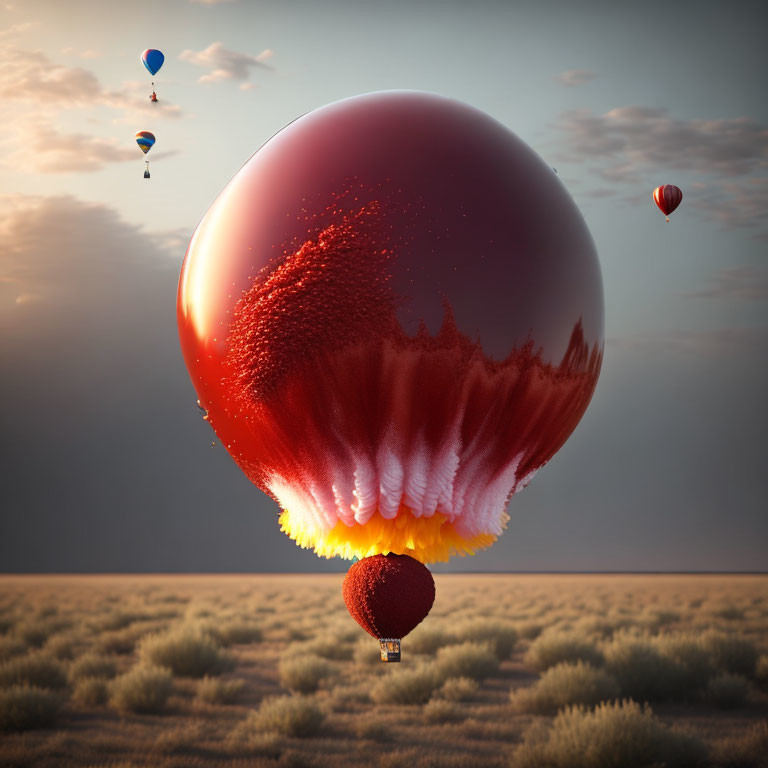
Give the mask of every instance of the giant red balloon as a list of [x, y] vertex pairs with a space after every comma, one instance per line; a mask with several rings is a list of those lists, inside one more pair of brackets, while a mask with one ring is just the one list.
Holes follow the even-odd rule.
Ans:
[[361, 557], [394, 551], [428, 562], [490, 545], [506, 525], [506, 503], [565, 442], [588, 406], [599, 374], [603, 345], [603, 301], [600, 271], [593, 241], [573, 200], [551, 168], [508, 129], [479, 110], [453, 100], [419, 92], [383, 92], [347, 99], [304, 115], [273, 137], [243, 166], [207, 212], [189, 245], [178, 289], [178, 322], [184, 357], [197, 393], [221, 442], [250, 479], [281, 504], [281, 527], [300, 543], [328, 556]]

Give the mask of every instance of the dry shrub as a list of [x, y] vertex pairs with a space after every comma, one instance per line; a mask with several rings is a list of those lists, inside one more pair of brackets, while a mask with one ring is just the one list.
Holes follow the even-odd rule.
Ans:
[[544, 628], [543, 623], [527, 621], [518, 623], [516, 627], [519, 637], [529, 640], [535, 640], [542, 632]]
[[562, 663], [548, 669], [532, 687], [511, 692], [511, 703], [519, 710], [542, 714], [550, 714], [567, 706], [578, 705], [593, 707], [603, 701], [619, 698], [620, 691], [618, 683], [614, 677], [602, 669], [596, 669], [587, 663], [580, 661], [574, 664]]
[[768, 691], [768, 655], [761, 655], [757, 662], [755, 672], [755, 678], [758, 685], [764, 690]]
[[713, 616], [730, 621], [743, 621], [745, 617], [745, 608], [733, 605], [728, 605], [714, 611], [713, 612]]
[[647, 706], [642, 707], [631, 700], [613, 703], [603, 703], [593, 711], [580, 707], [567, 708], [556, 716], [550, 728], [535, 726], [527, 733], [523, 742], [514, 752], [510, 764], [512, 768], [638, 768], [663, 765], [667, 768], [687, 768], [702, 764], [706, 756], [706, 748], [697, 738], [665, 727]]
[[114, 660], [109, 657], [92, 653], [83, 656], [73, 662], [69, 669], [68, 674], [70, 682], [74, 682], [80, 679], [91, 678], [111, 679], [117, 674], [117, 666]]
[[26, 685], [38, 688], [57, 689], [65, 688], [67, 681], [65, 668], [58, 660], [42, 652], [12, 658], [0, 665], [0, 687], [5, 687], [19, 685]]
[[412, 669], [404, 668], [394, 670], [389, 674], [379, 679], [374, 685], [371, 692], [371, 698], [376, 702], [382, 704], [393, 704], [412, 705], [423, 704], [427, 702], [438, 685], [438, 679], [436, 675], [434, 666], [429, 664], [423, 664]]
[[260, 627], [254, 623], [243, 621], [231, 621], [215, 627], [211, 632], [221, 645], [228, 647], [235, 645], [243, 645], [256, 643], [261, 641], [263, 634]]
[[479, 686], [476, 680], [466, 677], [453, 677], [447, 679], [435, 694], [436, 697], [447, 701], [460, 702], [467, 702], [472, 700], [475, 696], [478, 690]]
[[[261, 758], [271, 760], [278, 760], [283, 752], [282, 737], [276, 733], [264, 733], [256, 732], [247, 718], [238, 725], [229, 735], [227, 740], [230, 751], [236, 754], [241, 754], [249, 761], [245, 764], [254, 768], [259, 768], [264, 764], [260, 762], [255, 764], [251, 761], [255, 758]], [[267, 765], [276, 765], [272, 762]]]
[[173, 690], [173, 683], [171, 675], [163, 668], [138, 666], [112, 681], [110, 688], [110, 702], [115, 709], [123, 712], [146, 713], [152, 714], [161, 712], [165, 709], [166, 703]]
[[72, 697], [72, 701], [80, 706], [89, 707], [95, 707], [104, 705], [107, 701], [109, 697], [108, 684], [106, 680], [102, 678], [92, 677], [93, 678], [86, 677], [78, 680], [73, 690]]
[[700, 635], [678, 633], [659, 636], [653, 640], [653, 645], [662, 656], [673, 661], [676, 665], [674, 686], [676, 698], [690, 698], [703, 689], [714, 672], [710, 655], [703, 643]]
[[518, 639], [517, 631], [514, 625], [504, 620], [484, 619], [472, 619], [457, 625], [455, 629], [455, 635], [469, 641], [484, 643], [489, 645], [500, 662], [509, 658], [513, 651]]
[[137, 642], [143, 633], [134, 628], [130, 627], [125, 629], [111, 632], [102, 633], [95, 645], [95, 649], [100, 652], [106, 654], [110, 654], [127, 655], [133, 653]]
[[392, 740], [392, 736], [390, 728], [373, 715], [372, 719], [359, 719], [354, 722], [354, 733], [358, 739], [384, 742]]
[[196, 689], [196, 699], [200, 702], [213, 705], [226, 705], [234, 703], [241, 693], [245, 683], [241, 680], [232, 680], [224, 681], [213, 677], [205, 676], [198, 683]]
[[350, 684], [340, 685], [333, 688], [331, 696], [331, 706], [334, 712], [338, 712], [359, 713], [364, 706], [371, 703], [371, 695], [370, 697], [371, 684], [370, 680], [366, 680], [355, 684]]
[[0, 639], [0, 663], [1, 663], [13, 657], [26, 653], [27, 647], [21, 639], [16, 637], [4, 637]]
[[436, 653], [438, 649], [452, 642], [451, 636], [442, 629], [421, 624], [412, 633], [408, 635], [407, 641], [404, 642], [403, 649], [410, 653], [425, 654], [432, 654]]
[[464, 677], [479, 680], [495, 675], [498, 671], [499, 665], [498, 659], [487, 643], [481, 643], [466, 642], [459, 645], [446, 647], [439, 650], [436, 657], [436, 673], [441, 682], [453, 677]]
[[281, 685], [293, 691], [306, 694], [316, 692], [321, 682], [332, 674], [333, 669], [324, 659], [309, 655], [307, 656], [291, 656], [281, 659], [279, 666], [279, 673]]
[[54, 634], [69, 626], [69, 622], [58, 618], [39, 618], [23, 622], [17, 625], [15, 629], [15, 633], [27, 646], [40, 647]]
[[74, 658], [78, 651], [81, 645], [79, 638], [70, 634], [63, 634], [50, 637], [45, 644], [44, 648], [44, 652], [49, 654], [60, 660], [70, 660]]
[[707, 701], [722, 709], [736, 709], [744, 706], [750, 691], [749, 681], [741, 675], [735, 675], [728, 673], [721, 673], [710, 680], [707, 686], [705, 696]]
[[356, 663], [365, 666], [377, 666], [381, 664], [380, 648], [378, 642], [369, 637], [358, 641], [353, 648], [353, 658]]
[[754, 677], [758, 658], [758, 652], [753, 642], [737, 635], [714, 632], [709, 632], [702, 637], [702, 641], [714, 667], [719, 671], [742, 675], [748, 677]]
[[352, 660], [354, 647], [348, 642], [337, 636], [324, 635], [309, 641], [304, 647], [306, 652], [329, 660], [342, 661]]
[[606, 668], [616, 679], [620, 686], [622, 695], [643, 702], [658, 702], [681, 697], [688, 692], [680, 690], [679, 683], [681, 673], [680, 665], [671, 658], [662, 655], [652, 642], [648, 639], [626, 635], [616, 637], [606, 648]]
[[768, 720], [754, 725], [745, 733], [718, 740], [712, 746], [710, 752], [710, 763], [718, 768], [766, 768], [768, 764]]
[[140, 659], [153, 666], [163, 667], [172, 671], [174, 675], [197, 678], [207, 675], [220, 674], [232, 667], [231, 659], [223, 653], [214, 639], [199, 627], [192, 625], [182, 625], [163, 633], [148, 636], [141, 641], [139, 652]]
[[146, 614], [119, 610], [110, 613], [94, 622], [92, 626], [95, 630], [100, 632], [120, 630], [129, 626], [135, 622], [149, 618]]
[[533, 641], [525, 657], [525, 663], [537, 670], [543, 671], [562, 662], [573, 663], [580, 661], [585, 661], [595, 667], [602, 666], [604, 660], [602, 654], [594, 642], [585, 636], [571, 632], [555, 630], [548, 630]]
[[246, 727], [256, 732], [268, 732], [285, 736], [302, 738], [314, 736], [320, 732], [324, 719], [324, 714], [314, 701], [307, 697], [295, 695], [289, 695], [264, 699], [261, 703], [258, 710], [250, 714], [246, 721]]
[[17, 731], [52, 727], [55, 723], [62, 701], [60, 696], [50, 691], [26, 685], [14, 685], [0, 691], [0, 732]]
[[466, 718], [467, 714], [465, 709], [454, 702], [440, 699], [431, 699], [425, 706], [423, 710], [424, 718], [427, 723], [433, 724], [437, 724], [461, 722]]

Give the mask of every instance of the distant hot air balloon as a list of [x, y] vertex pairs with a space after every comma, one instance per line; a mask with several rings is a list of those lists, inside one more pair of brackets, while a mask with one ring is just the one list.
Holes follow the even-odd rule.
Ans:
[[[161, 51], [154, 49], [146, 49], [141, 56], [141, 61], [149, 72], [153, 77], [160, 69], [164, 62], [164, 55]], [[149, 99], [154, 103], [157, 103], [157, 98], [154, 88], [154, 83], [152, 80], [152, 92]]]
[[597, 253], [583, 217], [552, 168], [502, 124], [469, 105], [433, 94], [395, 90], [354, 97], [320, 108], [292, 122], [251, 157], [214, 201], [192, 237], [181, 272], [176, 306], [181, 346], [194, 387], [218, 439], [249, 478], [281, 506], [280, 527], [300, 545], [326, 557], [358, 558], [344, 587], [351, 613], [374, 635], [396, 640], [420, 621], [432, 602], [431, 576], [424, 564], [490, 547], [508, 525], [507, 504], [555, 454], [577, 426], [590, 401], [600, 372], [603, 346], [603, 292]]
[[[142, 152], [146, 155], [155, 143], [155, 135], [148, 131], [139, 131], [135, 136], [136, 141]], [[148, 158], [145, 162], [145, 166], [144, 178], [150, 178], [149, 165], [149, 161]]]
[[382, 554], [360, 559], [349, 570], [343, 584], [343, 598], [351, 615], [366, 632], [380, 641], [381, 661], [400, 661], [400, 641], [424, 619], [431, 609], [435, 595], [434, 581], [430, 572], [422, 563], [406, 555]]
[[657, 187], [653, 192], [652, 196], [655, 203], [665, 216], [668, 223], [669, 221], [669, 216], [679, 205], [683, 196], [682, 192], [677, 186], [668, 184]]

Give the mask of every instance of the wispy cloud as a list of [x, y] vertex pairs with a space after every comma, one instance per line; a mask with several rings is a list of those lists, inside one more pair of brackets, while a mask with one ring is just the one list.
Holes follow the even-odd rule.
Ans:
[[[0, 196], [0, 323], [17, 311], [34, 305], [34, 311], [50, 313], [53, 332], [67, 333], [65, 328], [59, 328], [61, 306], [77, 307], [77, 312], [97, 317], [105, 324], [111, 322], [113, 312], [122, 312], [133, 304], [137, 322], [141, 322], [145, 312], [158, 315], [168, 297], [154, 288], [158, 271], [173, 275], [177, 263], [163, 247], [159, 239], [124, 221], [116, 211], [102, 204], [85, 202], [68, 196], [50, 197], [16, 195]], [[101, 335], [102, 331], [95, 324], [89, 332], [93, 337]], [[124, 329], [121, 333], [127, 337], [131, 334]]]
[[763, 357], [765, 348], [768, 343], [768, 328], [724, 328], [705, 331], [687, 331], [675, 329], [607, 338], [607, 348], [615, 347], [635, 351], [660, 351], [681, 352], [693, 354], [719, 355], [739, 351], [751, 353]]
[[[603, 114], [594, 114], [587, 110], [574, 110], [562, 114], [556, 127], [561, 136], [562, 148], [559, 158], [573, 162], [587, 162], [595, 176], [609, 183], [606, 192], [632, 205], [647, 194], [636, 195], [638, 184], [647, 185], [649, 178], [656, 179], [656, 184], [673, 182], [669, 171], [685, 171], [707, 180], [697, 182], [684, 191], [684, 203], [702, 211], [708, 219], [728, 228], [754, 228], [759, 238], [765, 238], [768, 208], [768, 180], [763, 175], [768, 167], [768, 127], [748, 117], [710, 120], [682, 120], [671, 117], [666, 110], [639, 106], [627, 106], [613, 109]], [[627, 184], [634, 185], [634, 192], [627, 194]]]
[[5, 47], [0, 50], [0, 97], [4, 100], [76, 106], [92, 103], [94, 97], [98, 101], [102, 94], [101, 84], [93, 73], [80, 67], [69, 67], [55, 64], [42, 52], [25, 50], [14, 47]]
[[81, 133], [61, 133], [50, 123], [27, 125], [23, 131], [24, 141], [17, 143], [17, 150], [10, 154], [10, 164], [16, 167], [41, 173], [95, 172], [112, 163], [140, 160], [140, 153], [129, 146], [128, 142], [120, 143], [114, 140], [108, 140]]
[[99, 58], [102, 54], [97, 51], [92, 49], [76, 49], [72, 47], [65, 47], [60, 52], [65, 55], [87, 60]]
[[744, 179], [738, 182], [724, 182], [708, 184], [700, 184], [690, 204], [703, 211], [709, 219], [716, 221], [727, 229], [752, 228], [759, 239], [768, 239], [768, 178], [761, 177]]
[[572, 69], [560, 73], [553, 78], [561, 84], [568, 87], [576, 87], [584, 85], [596, 79], [598, 75], [592, 71], [580, 69]]
[[748, 266], [721, 269], [710, 281], [709, 287], [685, 295], [700, 298], [720, 298], [735, 299], [747, 301], [763, 301], [768, 299], [768, 274], [763, 270]]
[[180, 55], [180, 59], [204, 68], [211, 70], [199, 78], [199, 82], [208, 84], [225, 81], [241, 81], [245, 86], [254, 70], [263, 69], [267, 70], [272, 68], [265, 62], [273, 56], [273, 50], [265, 49], [257, 55], [253, 55], [232, 50], [224, 47], [221, 42], [214, 42], [202, 51], [184, 50]]
[[743, 176], [768, 163], [768, 128], [747, 117], [727, 119], [685, 121], [671, 117], [666, 110], [639, 106], [627, 106], [613, 109], [603, 114], [594, 114], [587, 110], [568, 111], [562, 115], [557, 126], [564, 139], [570, 160], [588, 159], [599, 161], [598, 172], [608, 181], [632, 180], [637, 172], [652, 167], [693, 171], [725, 177]]
[[123, 111], [132, 117], [151, 114], [171, 118], [181, 117], [182, 112], [179, 107], [162, 101], [157, 104], [150, 104], [145, 84], [136, 83], [124, 83], [119, 90], [109, 90], [103, 87], [93, 72], [82, 67], [61, 65], [54, 62], [43, 52], [27, 50], [11, 46], [1, 46], [0, 51], [0, 100], [32, 104], [38, 107], [61, 109], [104, 106]]

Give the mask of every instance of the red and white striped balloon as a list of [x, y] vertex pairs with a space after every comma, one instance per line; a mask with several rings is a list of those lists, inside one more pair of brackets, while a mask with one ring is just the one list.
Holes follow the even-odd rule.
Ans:
[[677, 186], [668, 184], [657, 187], [653, 192], [653, 198], [655, 203], [665, 216], [668, 223], [669, 221], [669, 216], [679, 205], [683, 197], [682, 192]]

